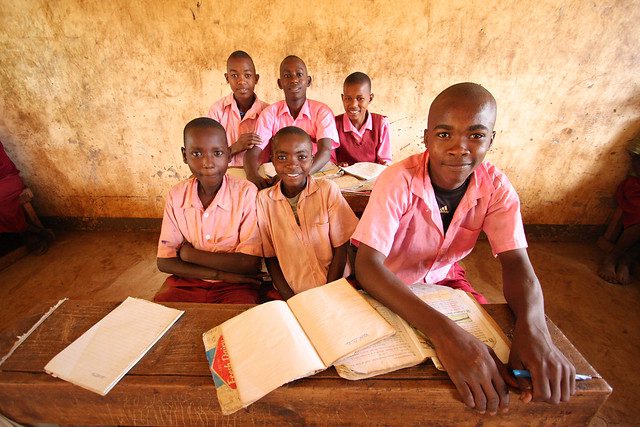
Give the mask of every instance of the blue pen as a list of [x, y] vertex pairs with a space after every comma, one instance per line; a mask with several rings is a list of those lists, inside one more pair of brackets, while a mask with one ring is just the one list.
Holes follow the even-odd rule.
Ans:
[[[513, 369], [512, 371], [513, 375], [517, 378], [531, 378], [531, 373], [527, 370], [523, 370]], [[588, 375], [580, 374], [576, 374], [575, 377], [576, 380], [589, 380], [593, 378], [592, 376]]]

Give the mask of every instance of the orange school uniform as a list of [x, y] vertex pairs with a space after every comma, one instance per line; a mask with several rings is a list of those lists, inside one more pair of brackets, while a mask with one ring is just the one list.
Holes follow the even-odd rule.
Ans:
[[326, 284], [328, 270], [333, 257], [333, 249], [347, 243], [357, 224], [358, 220], [334, 182], [322, 179], [318, 180], [308, 176], [306, 188], [302, 192], [298, 200], [297, 210], [300, 226], [296, 222], [291, 206], [278, 185], [263, 190], [258, 193], [257, 208], [257, 217], [262, 240], [264, 258], [277, 257], [287, 283], [295, 293]]

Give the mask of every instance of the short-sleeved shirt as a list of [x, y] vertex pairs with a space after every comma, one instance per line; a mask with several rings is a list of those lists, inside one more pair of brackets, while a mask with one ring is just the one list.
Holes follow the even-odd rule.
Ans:
[[378, 178], [367, 206], [352, 239], [356, 242], [364, 243], [386, 256], [385, 266], [407, 284], [422, 282], [436, 283], [453, 276], [452, 265], [471, 252], [481, 231], [485, 232], [491, 245], [494, 255], [527, 246], [520, 211], [520, 203], [517, 193], [504, 174], [488, 162], [480, 164], [472, 174], [467, 190], [459, 204], [446, 234], [443, 233], [442, 220], [428, 172], [428, 151], [410, 157], [388, 168]]
[[264, 150], [273, 136], [281, 129], [288, 126], [296, 126], [306, 131], [310, 136], [313, 143], [312, 152], [314, 155], [317, 151], [316, 141], [324, 138], [328, 138], [332, 140], [332, 150], [339, 146], [339, 139], [335, 124], [335, 119], [332, 111], [326, 104], [316, 101], [307, 99], [303, 105], [296, 119], [293, 118], [285, 101], [280, 101], [273, 104], [263, 110], [258, 120], [255, 132], [259, 135], [262, 140], [260, 148]]
[[[255, 133], [256, 124], [260, 114], [269, 104], [262, 101], [256, 96], [255, 100], [250, 109], [241, 117], [237, 104], [232, 93], [215, 102], [211, 107], [208, 114], [209, 117], [219, 122], [225, 128], [228, 145], [230, 146], [237, 141], [240, 135], [247, 133]], [[243, 166], [244, 151], [233, 156], [229, 162], [229, 166]]]
[[157, 254], [159, 258], [177, 258], [180, 245], [185, 241], [189, 242], [194, 248], [205, 251], [223, 253], [242, 253], [261, 257], [261, 245], [255, 210], [256, 187], [248, 181], [225, 175], [220, 189], [208, 207], [204, 209], [198, 194], [198, 181], [193, 177], [183, 181], [172, 187], [166, 201]]
[[300, 225], [297, 224], [291, 206], [278, 185], [263, 190], [258, 193], [257, 208], [258, 222], [262, 238], [264, 258], [277, 257], [286, 281], [295, 293], [326, 284], [328, 270], [333, 258], [333, 249], [347, 243], [355, 228], [358, 220], [334, 182], [323, 179], [317, 180], [309, 176], [306, 187], [301, 193], [296, 207]]
[[[342, 114], [335, 117], [336, 124], [340, 141], [340, 146], [338, 150], [332, 154], [332, 161], [337, 164], [339, 160], [337, 157], [339, 151], [344, 150], [348, 157], [352, 157], [355, 161], [369, 161], [384, 164], [390, 164], [392, 160], [389, 126], [388, 117], [368, 112], [367, 117], [362, 127], [358, 129], [352, 124], [347, 114]], [[356, 155], [351, 155], [362, 151], [371, 153], [371, 159], [367, 158], [362, 160], [358, 159]], [[367, 134], [367, 142], [373, 139], [371, 147], [363, 147], [363, 139]], [[374, 126], [379, 123], [379, 129], [374, 129]], [[375, 135], [378, 138], [371, 138]], [[376, 119], [374, 123], [374, 116]]]

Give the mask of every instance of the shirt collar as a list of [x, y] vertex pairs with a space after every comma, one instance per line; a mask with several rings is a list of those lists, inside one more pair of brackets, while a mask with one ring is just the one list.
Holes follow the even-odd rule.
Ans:
[[[248, 119], [246, 118], [254, 119], [258, 117], [261, 111], [260, 106], [261, 106], [261, 102], [256, 94], [254, 102], [250, 108], [242, 119]], [[235, 99], [232, 92], [224, 98], [223, 103], [223, 107], [226, 108], [230, 106], [231, 110], [240, 118], [240, 112]]]
[[[319, 187], [317, 182], [315, 178], [310, 175], [307, 179], [307, 184], [300, 194], [299, 202], [311, 194], [315, 193]], [[267, 191], [269, 196], [272, 200], [285, 200], [286, 198], [282, 192], [281, 187], [281, 183], [279, 182]]]
[[[311, 119], [311, 113], [310, 108], [309, 101], [310, 100], [306, 99], [296, 119], [302, 116], [306, 116], [307, 118]], [[279, 110], [278, 115], [282, 115], [287, 114], [291, 117], [293, 118], [293, 117], [286, 102], [286, 100], [283, 100]]]
[[367, 130], [372, 130], [372, 118], [371, 114], [367, 110], [367, 117], [361, 130], [356, 128], [351, 122], [347, 114], [345, 112], [343, 115], [343, 129], [348, 132], [355, 132], [359, 134]]
[[[206, 210], [210, 210], [213, 207], [219, 207], [227, 211], [230, 210], [230, 198], [228, 182], [228, 177], [225, 173], [221, 186], [213, 200]], [[188, 186], [187, 196], [184, 201], [182, 208], [195, 208], [205, 210], [198, 195], [198, 181], [195, 177], [191, 177]]]

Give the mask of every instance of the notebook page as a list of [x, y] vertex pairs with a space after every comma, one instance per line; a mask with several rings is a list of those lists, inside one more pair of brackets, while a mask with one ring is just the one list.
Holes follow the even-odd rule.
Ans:
[[327, 366], [332, 365], [338, 359], [354, 352], [363, 347], [395, 333], [395, 329], [343, 278], [328, 284], [307, 290], [292, 297], [287, 302], [293, 312], [323, 361]]
[[143, 356], [164, 334], [184, 312], [141, 299], [129, 297], [127, 299], [51, 360], [45, 367], [45, 372], [105, 396], [111, 389]]
[[370, 180], [380, 175], [386, 168], [386, 166], [380, 164], [369, 162], [359, 162], [352, 165], [345, 167], [341, 167], [345, 172], [358, 178], [365, 180]]
[[235, 381], [242, 405], [246, 406], [286, 383], [313, 374], [326, 368], [320, 359], [287, 305], [282, 301], [272, 301], [254, 307], [223, 323], [221, 327]]

